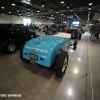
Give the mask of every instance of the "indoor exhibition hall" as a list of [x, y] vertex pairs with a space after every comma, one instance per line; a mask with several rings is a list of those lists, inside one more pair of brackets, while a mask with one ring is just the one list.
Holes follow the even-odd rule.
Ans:
[[0, 100], [100, 100], [100, 52], [99, 54], [100, 48], [100, 0], [0, 0]]

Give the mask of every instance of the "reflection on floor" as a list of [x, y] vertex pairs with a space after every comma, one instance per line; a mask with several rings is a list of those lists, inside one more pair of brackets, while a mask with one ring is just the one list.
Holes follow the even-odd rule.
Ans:
[[39, 67], [36, 66], [38, 65], [27, 64], [21, 61], [19, 57], [19, 54], [20, 50], [12, 54], [6, 55], [0, 55], [0, 95], [1, 96], [1, 94], [21, 94], [21, 97], [17, 98], [19, 97], [14, 98], [14, 97], [0, 97], [0, 99], [1, 100], [100, 100], [100, 52], [100, 44], [98, 40], [92, 41], [90, 41], [89, 37], [89, 33], [85, 33], [82, 38], [83, 39], [78, 42], [78, 46], [76, 51], [72, 52], [71, 53], [69, 49], [69, 63], [65, 76], [61, 79], [60, 79], [55, 76], [55, 73], [47, 69]]

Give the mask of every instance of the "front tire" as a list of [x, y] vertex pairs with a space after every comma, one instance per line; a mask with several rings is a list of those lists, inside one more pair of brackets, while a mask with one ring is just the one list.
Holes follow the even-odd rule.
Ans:
[[69, 57], [68, 52], [64, 51], [62, 51], [58, 56], [56, 61], [55, 70], [56, 76], [60, 78], [63, 77], [66, 71], [67, 65], [68, 67], [68, 63]]

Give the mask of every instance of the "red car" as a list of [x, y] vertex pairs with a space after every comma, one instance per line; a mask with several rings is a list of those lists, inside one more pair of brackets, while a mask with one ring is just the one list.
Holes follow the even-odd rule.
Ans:
[[70, 32], [70, 28], [69, 27], [65, 27], [61, 30], [64, 32]]

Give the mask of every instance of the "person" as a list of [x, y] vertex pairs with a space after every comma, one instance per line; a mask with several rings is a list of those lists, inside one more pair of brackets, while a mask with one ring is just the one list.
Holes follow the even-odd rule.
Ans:
[[90, 30], [91, 32], [90, 40], [94, 41], [94, 37], [96, 33], [96, 25], [93, 25]]
[[33, 34], [34, 38], [36, 37], [36, 33], [35, 33], [33, 24], [31, 22], [29, 25], [29, 33], [31, 37]]

